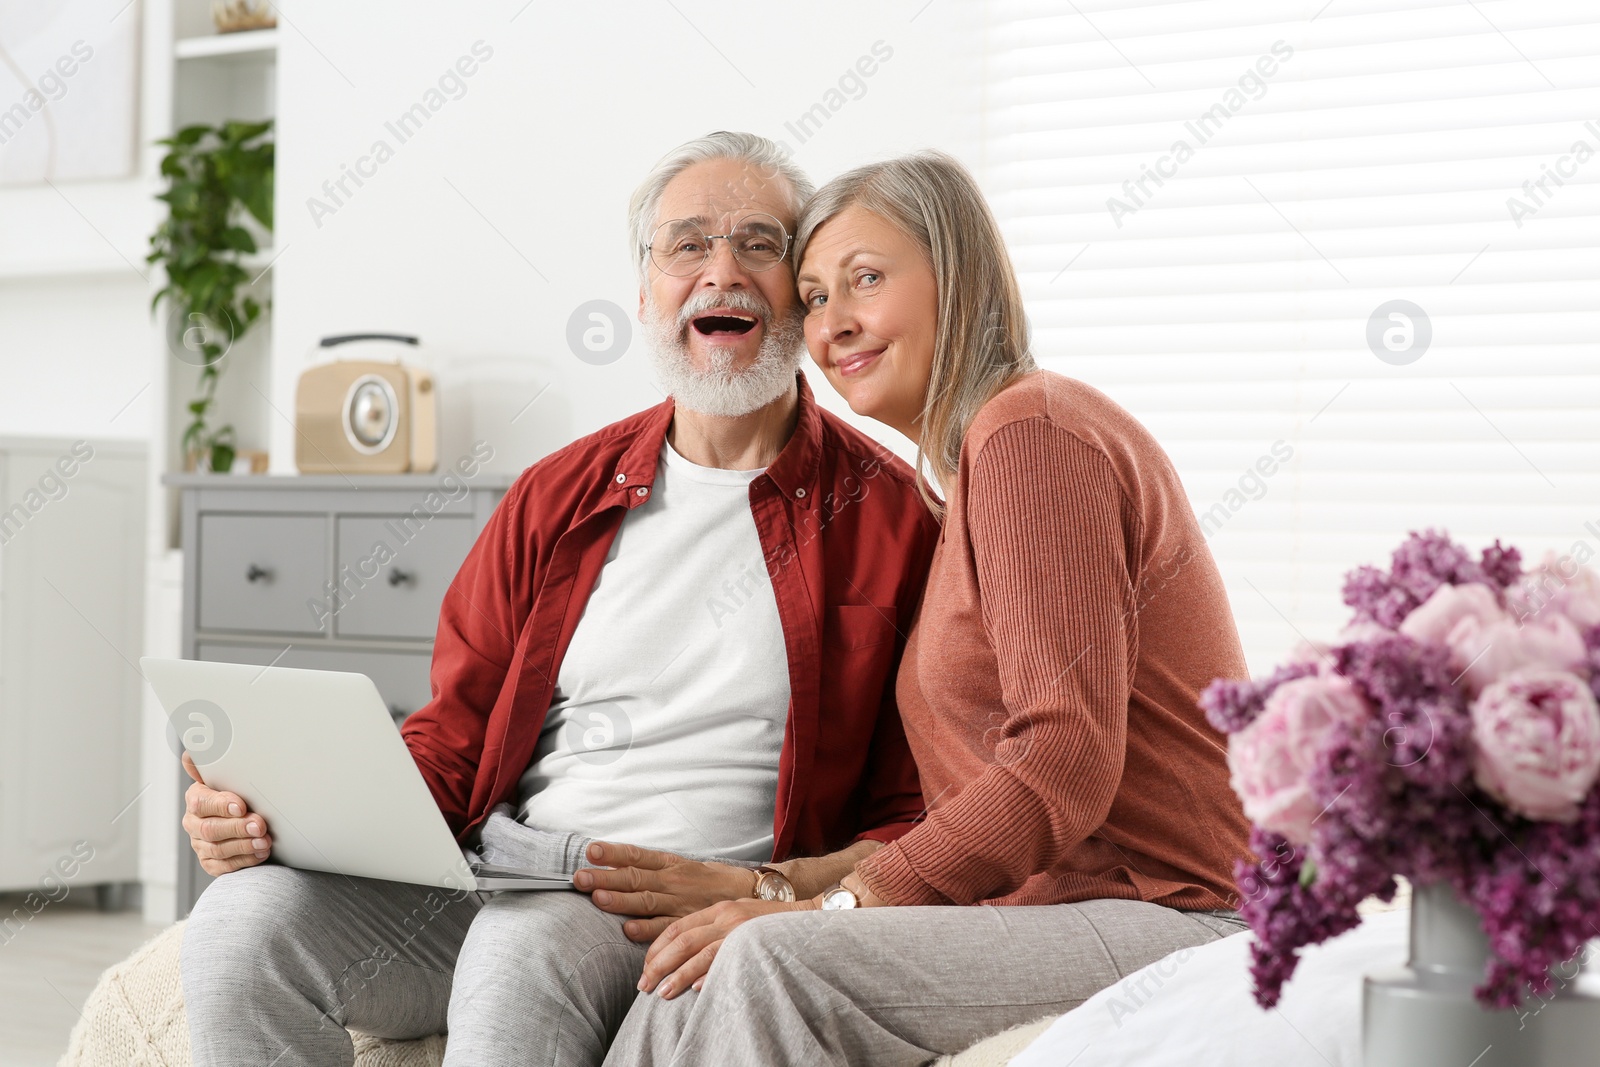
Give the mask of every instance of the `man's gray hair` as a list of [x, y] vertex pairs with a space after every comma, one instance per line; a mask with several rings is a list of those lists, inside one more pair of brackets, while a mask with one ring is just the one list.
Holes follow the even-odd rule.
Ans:
[[814, 185], [802, 170], [792, 162], [787, 150], [768, 138], [744, 132], [716, 131], [677, 147], [661, 159], [632, 195], [629, 208], [629, 230], [637, 268], [642, 280], [646, 274], [647, 246], [659, 221], [656, 216], [660, 199], [667, 185], [680, 173], [692, 165], [709, 160], [729, 159], [747, 164], [743, 188], [727, 190], [731, 196], [751, 196], [776, 178], [783, 178], [790, 219], [784, 224], [792, 229], [803, 205], [815, 191]]

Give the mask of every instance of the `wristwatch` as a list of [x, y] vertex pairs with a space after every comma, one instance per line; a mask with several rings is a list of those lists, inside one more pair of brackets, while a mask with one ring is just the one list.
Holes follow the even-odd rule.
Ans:
[[847, 910], [861, 907], [861, 901], [855, 892], [844, 886], [841, 881], [823, 892], [821, 903], [821, 910]]
[[756, 881], [752, 891], [752, 896], [765, 901], [793, 902], [796, 898], [795, 890], [791, 882], [784, 873], [769, 865], [763, 865], [755, 869]]

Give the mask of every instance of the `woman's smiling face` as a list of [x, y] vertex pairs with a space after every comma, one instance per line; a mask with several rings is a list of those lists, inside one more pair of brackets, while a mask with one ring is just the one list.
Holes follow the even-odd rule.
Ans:
[[820, 226], [809, 241], [797, 274], [797, 288], [805, 313], [805, 338], [810, 355], [855, 413], [881, 421], [916, 441], [930, 376], [937, 328], [938, 290], [932, 267], [917, 242], [878, 214], [852, 205]]

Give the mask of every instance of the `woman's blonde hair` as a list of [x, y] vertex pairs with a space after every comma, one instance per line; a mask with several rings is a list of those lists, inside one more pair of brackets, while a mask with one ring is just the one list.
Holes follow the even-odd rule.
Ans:
[[937, 515], [943, 510], [923, 478], [924, 459], [939, 477], [957, 471], [964, 433], [983, 404], [1020, 376], [1037, 369], [1031, 353], [1029, 329], [1020, 291], [1001, 232], [975, 180], [957, 160], [942, 152], [926, 151], [856, 168], [826, 183], [805, 205], [798, 220], [794, 256], [797, 269], [816, 230], [847, 208], [859, 207], [885, 219], [920, 244], [934, 273], [938, 296], [937, 324], [929, 385], [921, 414], [917, 466], [919, 491]]

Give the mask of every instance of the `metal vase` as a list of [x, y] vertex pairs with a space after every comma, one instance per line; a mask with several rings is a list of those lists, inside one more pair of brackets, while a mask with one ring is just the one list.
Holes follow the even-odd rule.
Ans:
[[1363, 1067], [1554, 1067], [1595, 1062], [1600, 1055], [1600, 999], [1592, 979], [1581, 978], [1581, 958], [1554, 969], [1555, 991], [1548, 1001], [1527, 994], [1519, 1010], [1493, 1011], [1482, 1008], [1473, 997], [1473, 988], [1482, 982], [1490, 948], [1478, 914], [1456, 896], [1447, 884], [1414, 888], [1411, 909], [1408, 966], [1367, 976], [1363, 983]]

